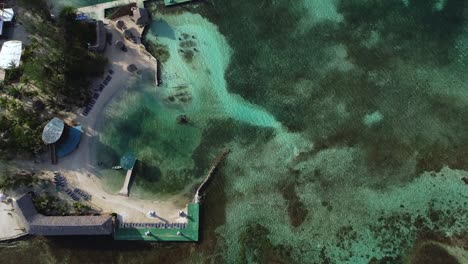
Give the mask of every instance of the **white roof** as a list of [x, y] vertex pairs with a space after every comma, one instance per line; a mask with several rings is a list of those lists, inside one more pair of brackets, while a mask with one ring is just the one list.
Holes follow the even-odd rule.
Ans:
[[0, 68], [5, 69], [6, 69], [10, 68], [12, 63], [16, 66], [19, 66], [21, 57], [22, 47], [22, 43], [23, 42], [14, 40], [12, 41], [8, 41], [4, 43], [0, 51]]
[[14, 16], [14, 12], [12, 8], [5, 8], [7, 9], [0, 10], [0, 17], [2, 21], [8, 22], [12, 21]]

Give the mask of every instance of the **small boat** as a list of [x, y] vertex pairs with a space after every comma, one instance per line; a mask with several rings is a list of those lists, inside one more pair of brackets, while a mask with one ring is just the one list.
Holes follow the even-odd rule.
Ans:
[[122, 166], [113, 166], [112, 169], [117, 170], [123, 169], [122, 168]]

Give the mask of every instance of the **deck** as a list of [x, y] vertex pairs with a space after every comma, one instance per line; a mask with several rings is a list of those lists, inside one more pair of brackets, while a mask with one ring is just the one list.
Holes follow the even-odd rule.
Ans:
[[195, 0], [164, 0], [165, 7], [166, 6], [170, 6], [174, 5], [181, 4], [193, 1]]
[[133, 169], [127, 171], [126, 176], [123, 187], [122, 188], [119, 192], [119, 195], [128, 196], [129, 196], [129, 186], [131, 178], [133, 171]]
[[[187, 218], [188, 222], [185, 228], [178, 228], [180, 229], [173, 228], [169, 229], [153, 228], [116, 228], [114, 232], [114, 240], [131, 240], [163, 242], [175, 241], [184, 242], [197, 242], [199, 239], [199, 215], [200, 205], [198, 204], [192, 203], [188, 205]], [[150, 231], [150, 235], [145, 235], [146, 231]], [[180, 231], [180, 235], [176, 234]]]
[[122, 158], [120, 162], [120, 166], [124, 169], [127, 169], [127, 171], [124, 183], [122, 188], [119, 192], [119, 195], [128, 196], [129, 194], [129, 188], [131, 179], [136, 162], [137, 161], [135, 156], [131, 153], [126, 153]]

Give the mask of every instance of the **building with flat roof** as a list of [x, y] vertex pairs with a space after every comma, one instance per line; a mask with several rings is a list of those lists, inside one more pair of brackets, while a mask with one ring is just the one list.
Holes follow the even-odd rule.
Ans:
[[1, 48], [0, 53], [0, 69], [8, 69], [12, 67], [18, 67], [20, 63], [22, 52], [22, 41], [13, 40], [12, 41], [8, 41], [4, 42]]
[[107, 31], [102, 20], [99, 20], [95, 22], [96, 26], [96, 43], [88, 45], [88, 49], [91, 51], [97, 52], [101, 53], [104, 52], [107, 44]]
[[108, 215], [90, 216], [45, 216], [37, 212], [37, 211], [33, 203], [31, 195], [27, 194], [16, 200], [16, 205], [19, 210], [27, 231], [30, 235], [55, 236], [86, 235], [111, 235], [113, 232], [113, 221], [112, 216]]
[[3, 8], [3, 6], [0, 6], [0, 35], [4, 34], [3, 33], [3, 29], [4, 23], [7, 23], [13, 21], [14, 15], [14, 10], [11, 8]]

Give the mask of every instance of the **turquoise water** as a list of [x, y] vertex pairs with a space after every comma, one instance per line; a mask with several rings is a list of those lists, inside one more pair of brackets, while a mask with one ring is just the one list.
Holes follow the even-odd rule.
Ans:
[[[15, 255], [42, 247], [52, 263], [73, 263], [85, 252], [91, 262], [104, 262], [103, 256], [117, 262], [151, 263], [153, 259], [170, 263], [393, 263], [410, 262], [413, 247], [427, 240], [438, 241], [451, 246], [460, 246], [466, 243], [468, 190], [461, 178], [468, 176], [467, 150], [468, 144], [468, 104], [466, 70], [468, 63], [468, 40], [467, 3], [461, 0], [431, 1], [382, 0], [378, 1], [217, 1], [175, 9], [177, 14], [156, 13], [147, 39], [167, 46], [172, 58], [165, 64], [164, 86], [157, 88], [144, 78], [132, 84], [106, 111], [107, 121], [100, 138], [102, 161], [108, 167], [130, 149], [142, 160], [132, 195], [146, 197], [185, 190], [198, 181], [222, 146], [229, 146], [232, 151], [208, 192], [204, 207], [204, 241], [199, 245], [147, 245], [126, 250], [119, 244], [85, 246], [85, 241], [65, 243], [68, 247], [54, 240], [34, 240], [9, 248], [1, 248], [0, 253]], [[185, 33], [197, 50], [189, 61], [180, 50]], [[119, 187], [115, 176], [104, 170], [102, 175], [110, 191]], [[179, 114], [186, 114], [191, 121], [189, 125], [176, 124]]]

